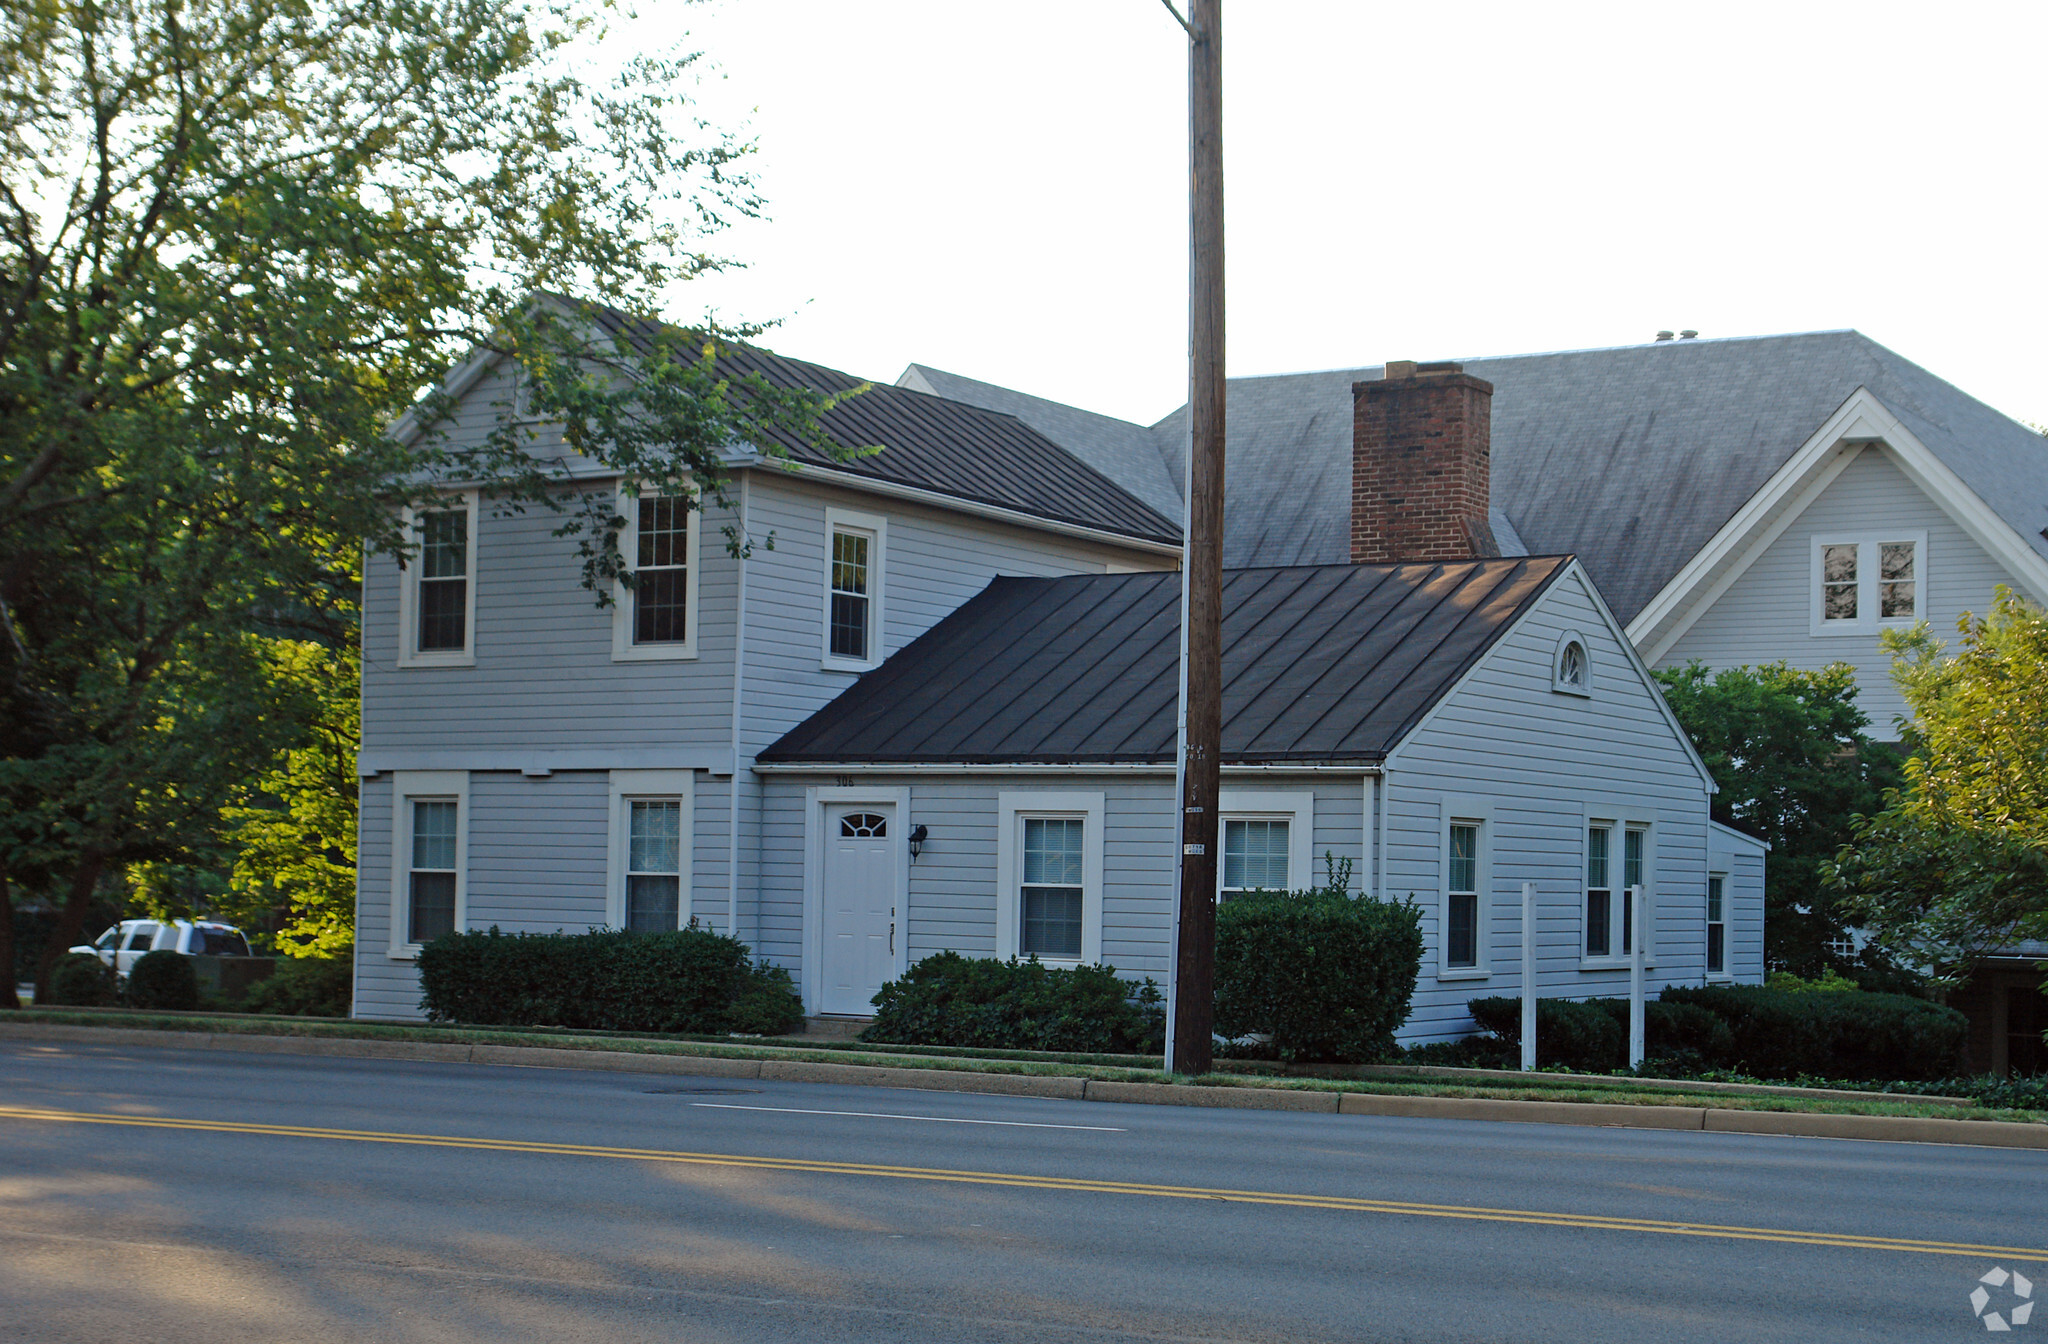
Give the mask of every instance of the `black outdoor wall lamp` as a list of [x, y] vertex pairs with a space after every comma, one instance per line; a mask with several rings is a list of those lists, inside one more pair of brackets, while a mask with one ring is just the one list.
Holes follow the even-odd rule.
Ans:
[[923, 823], [914, 826], [908, 837], [909, 852], [913, 861], [921, 854], [922, 848], [928, 836], [928, 829]]

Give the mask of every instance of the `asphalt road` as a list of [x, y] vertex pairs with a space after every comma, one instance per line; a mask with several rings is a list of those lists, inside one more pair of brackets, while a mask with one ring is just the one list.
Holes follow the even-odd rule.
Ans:
[[[2048, 1285], [2048, 1153], [1750, 1136], [1207, 1110], [550, 1070], [14, 1044], [0, 1046], [0, 1339], [25, 1341], [414, 1340], [916, 1341], [1188, 1339], [1390, 1341], [1935, 1340], [1983, 1335], [1969, 1294], [1995, 1265]], [[1950, 1251], [1953, 1245], [2033, 1249], [2027, 1255]], [[1985, 1309], [2011, 1309], [2009, 1279]]]

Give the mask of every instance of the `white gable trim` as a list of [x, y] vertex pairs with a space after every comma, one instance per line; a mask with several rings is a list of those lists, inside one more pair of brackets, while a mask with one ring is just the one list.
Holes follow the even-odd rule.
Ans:
[[2048, 603], [2048, 563], [1883, 405], [1867, 388], [1859, 387], [1637, 615], [1627, 628], [1628, 641], [1649, 662], [1657, 662], [1741, 575], [1745, 573], [1867, 445], [1882, 445], [1895, 465], [1993, 558], [2038, 602]]
[[[1382, 773], [1392, 772], [1409, 743], [1425, 730], [1443, 710], [1490, 661], [1521, 624], [1533, 617], [1549, 594], [1567, 579], [1576, 580], [1595, 608], [1606, 628], [1612, 633], [1641, 683], [1648, 689], [1663, 718], [1695, 769], [1707, 794], [1719, 791], [1716, 783], [1653, 678], [1647, 666], [1579, 560], [1574, 556], [1524, 613], [1496, 637], [1490, 646], [1389, 750], [1382, 764]], [[1605, 684], [1613, 686], [1616, 679], [1608, 677]]]

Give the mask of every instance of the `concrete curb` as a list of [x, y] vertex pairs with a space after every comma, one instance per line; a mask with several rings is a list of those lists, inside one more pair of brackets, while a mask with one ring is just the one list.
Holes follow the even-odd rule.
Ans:
[[1671, 1106], [1421, 1096], [1312, 1090], [1180, 1085], [942, 1069], [518, 1046], [163, 1031], [0, 1021], [0, 1041], [9, 1040], [525, 1067], [801, 1082], [1038, 1097], [1111, 1103], [1270, 1110], [1367, 1116], [1578, 1125], [1963, 1145], [2048, 1150], [2048, 1125], [1931, 1118], [1843, 1115]]

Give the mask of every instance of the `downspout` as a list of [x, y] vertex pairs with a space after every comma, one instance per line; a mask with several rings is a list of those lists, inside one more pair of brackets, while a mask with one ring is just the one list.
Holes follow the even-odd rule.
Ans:
[[1378, 800], [1378, 815], [1377, 842], [1375, 848], [1375, 894], [1382, 900], [1387, 899], [1386, 886], [1386, 865], [1388, 824], [1391, 798], [1391, 772], [1383, 765], [1378, 781], [1376, 792]]
[[742, 554], [736, 557], [737, 577], [731, 735], [732, 760], [729, 787], [729, 826], [727, 934], [739, 939], [738, 913], [739, 881], [741, 762], [743, 720], [742, 706], [745, 670], [746, 596], [746, 561], [744, 552], [751, 540], [748, 509], [750, 473], [742, 469], [740, 476], [740, 546]]

